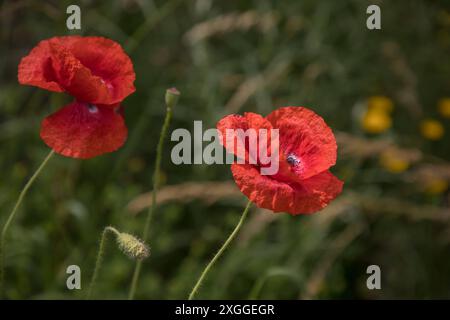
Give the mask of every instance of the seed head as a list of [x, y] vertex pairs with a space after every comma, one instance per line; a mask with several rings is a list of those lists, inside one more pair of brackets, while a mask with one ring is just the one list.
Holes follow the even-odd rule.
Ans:
[[146, 244], [134, 236], [130, 234], [126, 233], [119, 233], [117, 236], [117, 240], [120, 250], [121, 250], [132, 259], [142, 260], [148, 257], [150, 253], [149, 254], [149, 249]]

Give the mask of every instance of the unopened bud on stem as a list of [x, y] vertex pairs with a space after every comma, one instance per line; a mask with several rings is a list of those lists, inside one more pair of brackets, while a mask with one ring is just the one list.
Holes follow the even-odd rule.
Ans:
[[166, 92], [165, 97], [165, 101], [167, 108], [171, 109], [176, 106], [177, 103], [180, 95], [180, 93], [174, 86], [173, 88], [167, 89]]
[[117, 242], [121, 251], [122, 251], [132, 259], [143, 260], [149, 256], [149, 249], [145, 243], [134, 236], [130, 234], [126, 233], [118, 233], [117, 236]]

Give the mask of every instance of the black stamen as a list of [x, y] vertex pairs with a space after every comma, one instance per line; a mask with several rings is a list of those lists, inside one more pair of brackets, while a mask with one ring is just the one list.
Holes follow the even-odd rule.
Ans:
[[295, 166], [299, 164], [300, 162], [300, 160], [293, 154], [289, 154], [287, 158], [286, 159], [287, 162], [291, 165], [295, 165]]
[[87, 104], [87, 105], [89, 112], [94, 113], [96, 113], [98, 110], [97, 106], [96, 106], [92, 104]]

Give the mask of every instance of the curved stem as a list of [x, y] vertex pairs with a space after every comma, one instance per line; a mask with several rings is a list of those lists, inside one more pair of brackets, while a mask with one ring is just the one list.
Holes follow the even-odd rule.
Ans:
[[261, 278], [257, 281], [252, 289], [248, 298], [248, 300], [256, 300], [258, 297], [264, 286], [266, 282], [269, 278], [279, 276], [283, 276], [293, 280], [293, 282], [299, 286], [299, 280], [297, 276], [291, 272], [290, 271], [282, 270], [277, 270], [279, 271], [275, 271], [267, 273]]
[[[156, 196], [158, 187], [158, 183], [160, 179], [160, 170], [164, 141], [167, 134], [172, 114], [172, 108], [168, 105], [166, 115], [162, 129], [157, 147], [156, 160], [153, 177], [153, 189], [152, 194], [151, 205], [150, 205], [145, 223], [142, 241], [147, 242], [148, 235], [152, 220], [155, 206], [156, 206]], [[142, 261], [138, 261], [136, 264], [128, 297], [129, 301], [134, 298], [140, 273], [142, 266]]]
[[54, 150], [51, 150], [38, 168], [28, 181], [20, 193], [18, 198], [2, 230], [0, 238], [0, 297], [3, 292], [4, 276], [5, 272], [4, 268], [5, 258], [5, 241], [6, 235], [11, 224], [27, 192], [33, 183], [54, 153]]
[[188, 300], [192, 300], [196, 294], [204, 279], [208, 273], [211, 268], [227, 248], [234, 238], [240, 229], [247, 215], [252, 203], [251, 201], [248, 201], [246, 208], [245, 208], [239, 221], [235, 228], [228, 238], [219, 250], [208, 264], [202, 273], [196, 284], [192, 290], [190, 294]]
[[110, 232], [118, 236], [119, 232], [114, 227], [108, 226], [103, 230], [100, 242], [99, 249], [93, 274], [91, 280], [86, 297], [87, 300], [90, 299], [93, 289], [94, 286], [97, 279], [99, 270], [101, 266], [104, 252], [104, 249], [107, 233]]

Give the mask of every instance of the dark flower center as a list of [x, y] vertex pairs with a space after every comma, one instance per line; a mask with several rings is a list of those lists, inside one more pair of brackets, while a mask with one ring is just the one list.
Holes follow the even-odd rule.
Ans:
[[301, 163], [300, 159], [299, 159], [293, 154], [289, 154], [286, 159], [286, 160], [289, 164], [293, 166], [297, 166]]
[[90, 113], [97, 113], [98, 111], [98, 109], [96, 105], [90, 104], [88, 102], [87, 107]]

